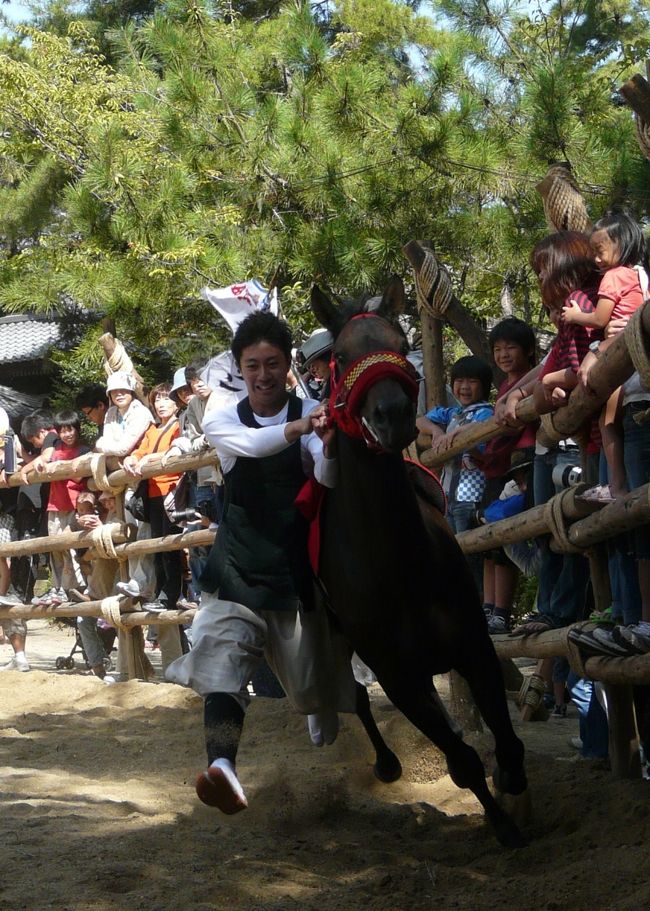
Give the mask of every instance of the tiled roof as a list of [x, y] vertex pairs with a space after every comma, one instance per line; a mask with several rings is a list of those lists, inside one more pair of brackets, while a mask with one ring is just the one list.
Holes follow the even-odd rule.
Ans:
[[58, 322], [49, 319], [27, 315], [14, 315], [0, 318], [0, 365], [33, 360], [45, 356], [49, 350], [59, 339], [61, 331]]

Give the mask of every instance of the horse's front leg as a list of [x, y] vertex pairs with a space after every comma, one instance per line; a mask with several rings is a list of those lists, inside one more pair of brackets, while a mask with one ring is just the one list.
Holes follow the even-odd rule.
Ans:
[[433, 698], [424, 680], [417, 681], [398, 674], [394, 684], [385, 680], [379, 675], [379, 682], [394, 705], [445, 754], [450, 776], [458, 787], [470, 789], [480, 801], [500, 843], [506, 847], [515, 848], [524, 846], [526, 841], [515, 823], [494, 798], [487, 785], [484, 766], [475, 750], [463, 741], [459, 735], [453, 731], [439, 703]]
[[457, 663], [456, 670], [466, 679], [479, 711], [495, 738], [495, 753], [497, 765], [493, 778], [496, 789], [504, 793], [516, 796], [524, 793], [528, 787], [524, 765], [524, 745], [514, 732], [509, 711], [501, 667], [492, 642], [487, 633], [483, 637], [478, 630], [475, 636], [466, 640], [466, 647], [461, 661]]
[[356, 687], [356, 712], [375, 750], [376, 756], [374, 767], [374, 774], [381, 782], [390, 783], [399, 779], [402, 774], [402, 767], [398, 758], [387, 745], [378, 729], [371, 711], [369, 697], [366, 687], [357, 682]]

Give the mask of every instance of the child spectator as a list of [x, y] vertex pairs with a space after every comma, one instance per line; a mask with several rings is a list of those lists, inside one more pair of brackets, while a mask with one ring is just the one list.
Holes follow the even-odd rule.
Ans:
[[[115, 497], [109, 492], [102, 492], [97, 499], [93, 493], [87, 491], [79, 494], [75, 519], [75, 527], [79, 530], [89, 531], [100, 527], [104, 524], [117, 521], [115, 509]], [[86, 593], [82, 596], [73, 593], [74, 600], [89, 601], [101, 600], [112, 593], [115, 579], [118, 569], [118, 561], [96, 557], [91, 547], [85, 554], [85, 563], [89, 567]], [[82, 642], [87, 661], [93, 675], [108, 684], [115, 683], [115, 677], [107, 675], [104, 660], [106, 656], [106, 647], [99, 630], [100, 621], [95, 617], [77, 617], [77, 626]]]
[[[531, 328], [523, 321], [514, 317], [508, 317], [497, 324], [490, 333], [489, 340], [496, 366], [506, 375], [498, 390], [498, 397], [502, 399], [530, 370], [535, 360], [535, 337]], [[484, 609], [489, 616], [488, 625], [490, 633], [504, 633], [508, 630], [517, 582], [517, 568], [500, 547], [484, 556], [483, 573]], [[531, 423], [490, 440], [477, 460], [486, 477], [483, 505], [487, 505], [499, 497], [511, 466], [511, 455], [516, 449], [529, 450], [535, 443], [536, 425]]]
[[[48, 535], [54, 537], [70, 529], [74, 518], [77, 499], [80, 493], [86, 489], [86, 479], [55, 480], [51, 482], [46, 510], [48, 518]], [[68, 601], [67, 591], [85, 583], [74, 551], [69, 550], [59, 552], [53, 551], [50, 555], [52, 586], [48, 592], [41, 597], [32, 599], [32, 603], [42, 605], [59, 604]], [[71, 460], [91, 450], [80, 442], [80, 419], [75, 411], [62, 411], [55, 416], [54, 424], [58, 437], [51, 449], [50, 462]], [[32, 463], [32, 467], [37, 466], [36, 470], [43, 470], [46, 452], [42, 452], [40, 456]]]
[[[506, 411], [512, 411], [516, 402], [532, 390], [540, 412], [551, 411], [555, 405], [565, 401], [567, 393], [578, 383], [577, 373], [581, 362], [588, 350], [592, 329], [562, 321], [561, 316], [564, 302], [575, 298], [583, 312], [591, 312], [595, 305], [597, 291], [598, 271], [587, 236], [577, 232], [558, 232], [538, 242], [531, 256], [531, 266], [539, 278], [543, 305], [558, 334], [541, 370], [539, 379], [512, 393], [513, 401], [508, 400]], [[538, 599], [538, 614], [517, 630], [524, 635], [565, 626], [579, 619], [584, 611], [589, 573], [587, 561], [580, 555], [552, 553], [548, 537], [539, 540], [540, 560]], [[535, 506], [544, 504], [561, 489], [554, 479], [554, 468], [580, 465], [580, 450], [575, 440], [566, 439], [548, 448], [537, 439], [533, 478]], [[551, 663], [555, 701], [554, 716], [560, 718], [566, 715], [564, 695], [569, 666], [562, 660], [547, 659], [543, 677], [549, 672]], [[597, 420], [589, 424], [589, 450], [597, 456], [599, 444]], [[590, 464], [589, 469], [595, 473], [596, 465]]]
[[[592, 336], [592, 357], [587, 358], [580, 375], [586, 376], [600, 346], [598, 340], [611, 320], [630, 316], [645, 300], [648, 290], [648, 277], [646, 271], [648, 261], [645, 240], [638, 224], [624, 211], [607, 213], [595, 226], [589, 239], [596, 263], [604, 274], [598, 288], [597, 303], [591, 310], [584, 311], [578, 300], [571, 298], [564, 305], [562, 320], [571, 325], [583, 326], [599, 333]], [[623, 452], [622, 431], [619, 418], [622, 392], [620, 388], [611, 395], [602, 412], [599, 424], [609, 476], [609, 491], [605, 485], [598, 499], [605, 502], [627, 493]]]
[[[491, 370], [486, 362], [476, 356], [466, 356], [458, 360], [452, 367], [450, 376], [453, 393], [460, 405], [451, 407], [437, 406], [416, 420], [418, 430], [432, 436], [432, 449], [438, 453], [444, 453], [450, 446], [459, 429], [472, 422], [488, 420], [494, 411], [488, 401], [492, 380]], [[476, 516], [485, 488], [485, 476], [474, 460], [472, 452], [466, 451], [445, 463], [441, 480], [448, 499], [448, 520], [454, 532], [459, 533], [475, 526]], [[480, 556], [473, 556], [469, 561], [479, 592], [482, 592], [482, 562]], [[481, 453], [485, 447], [482, 443], [475, 449]]]

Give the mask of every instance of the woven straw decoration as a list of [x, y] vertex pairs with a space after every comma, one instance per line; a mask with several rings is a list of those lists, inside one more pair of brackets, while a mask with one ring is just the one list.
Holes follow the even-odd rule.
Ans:
[[425, 250], [425, 257], [420, 271], [415, 273], [415, 282], [418, 307], [424, 310], [434, 317], [442, 318], [448, 307], [453, 295], [453, 291], [450, 277], [445, 267], [438, 262], [437, 258], [431, 250]]
[[590, 230], [591, 225], [582, 196], [568, 166], [561, 164], [550, 166], [544, 179], [536, 187], [542, 198], [545, 213], [550, 230], [555, 231], [568, 230], [586, 232]]

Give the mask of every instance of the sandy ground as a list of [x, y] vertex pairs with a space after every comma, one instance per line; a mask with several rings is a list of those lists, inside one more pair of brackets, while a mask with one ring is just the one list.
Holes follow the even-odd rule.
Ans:
[[[530, 908], [536, 911], [637, 909], [649, 907], [646, 870], [650, 817], [650, 782], [614, 782], [604, 765], [580, 760], [566, 741], [578, 731], [573, 707], [567, 720], [523, 726], [534, 811], [529, 846], [515, 853], [501, 849], [486, 826], [476, 801], [450, 784], [441, 755], [393, 709], [376, 686], [371, 693], [380, 728], [402, 759], [405, 774], [399, 783], [383, 786], [372, 777], [371, 751], [357, 720], [348, 718], [335, 746], [318, 751], [309, 744], [303, 719], [291, 713], [284, 700], [258, 700], [251, 706], [240, 754], [239, 771], [249, 799], [250, 810], [230, 819], [198, 803], [192, 785], [203, 762], [200, 698], [171, 684], [130, 682], [108, 687], [78, 671], [55, 672], [54, 657], [70, 651], [70, 634], [34, 620], [27, 645], [33, 672], [0, 674], [0, 762], [2, 778], [0, 909], [40, 909], [161, 911], [225, 909], [255, 911], [350, 911], [365, 907], [382, 911]], [[473, 740], [489, 763], [490, 737], [476, 735]], [[9, 646], [1, 646], [0, 661], [10, 657]]]

